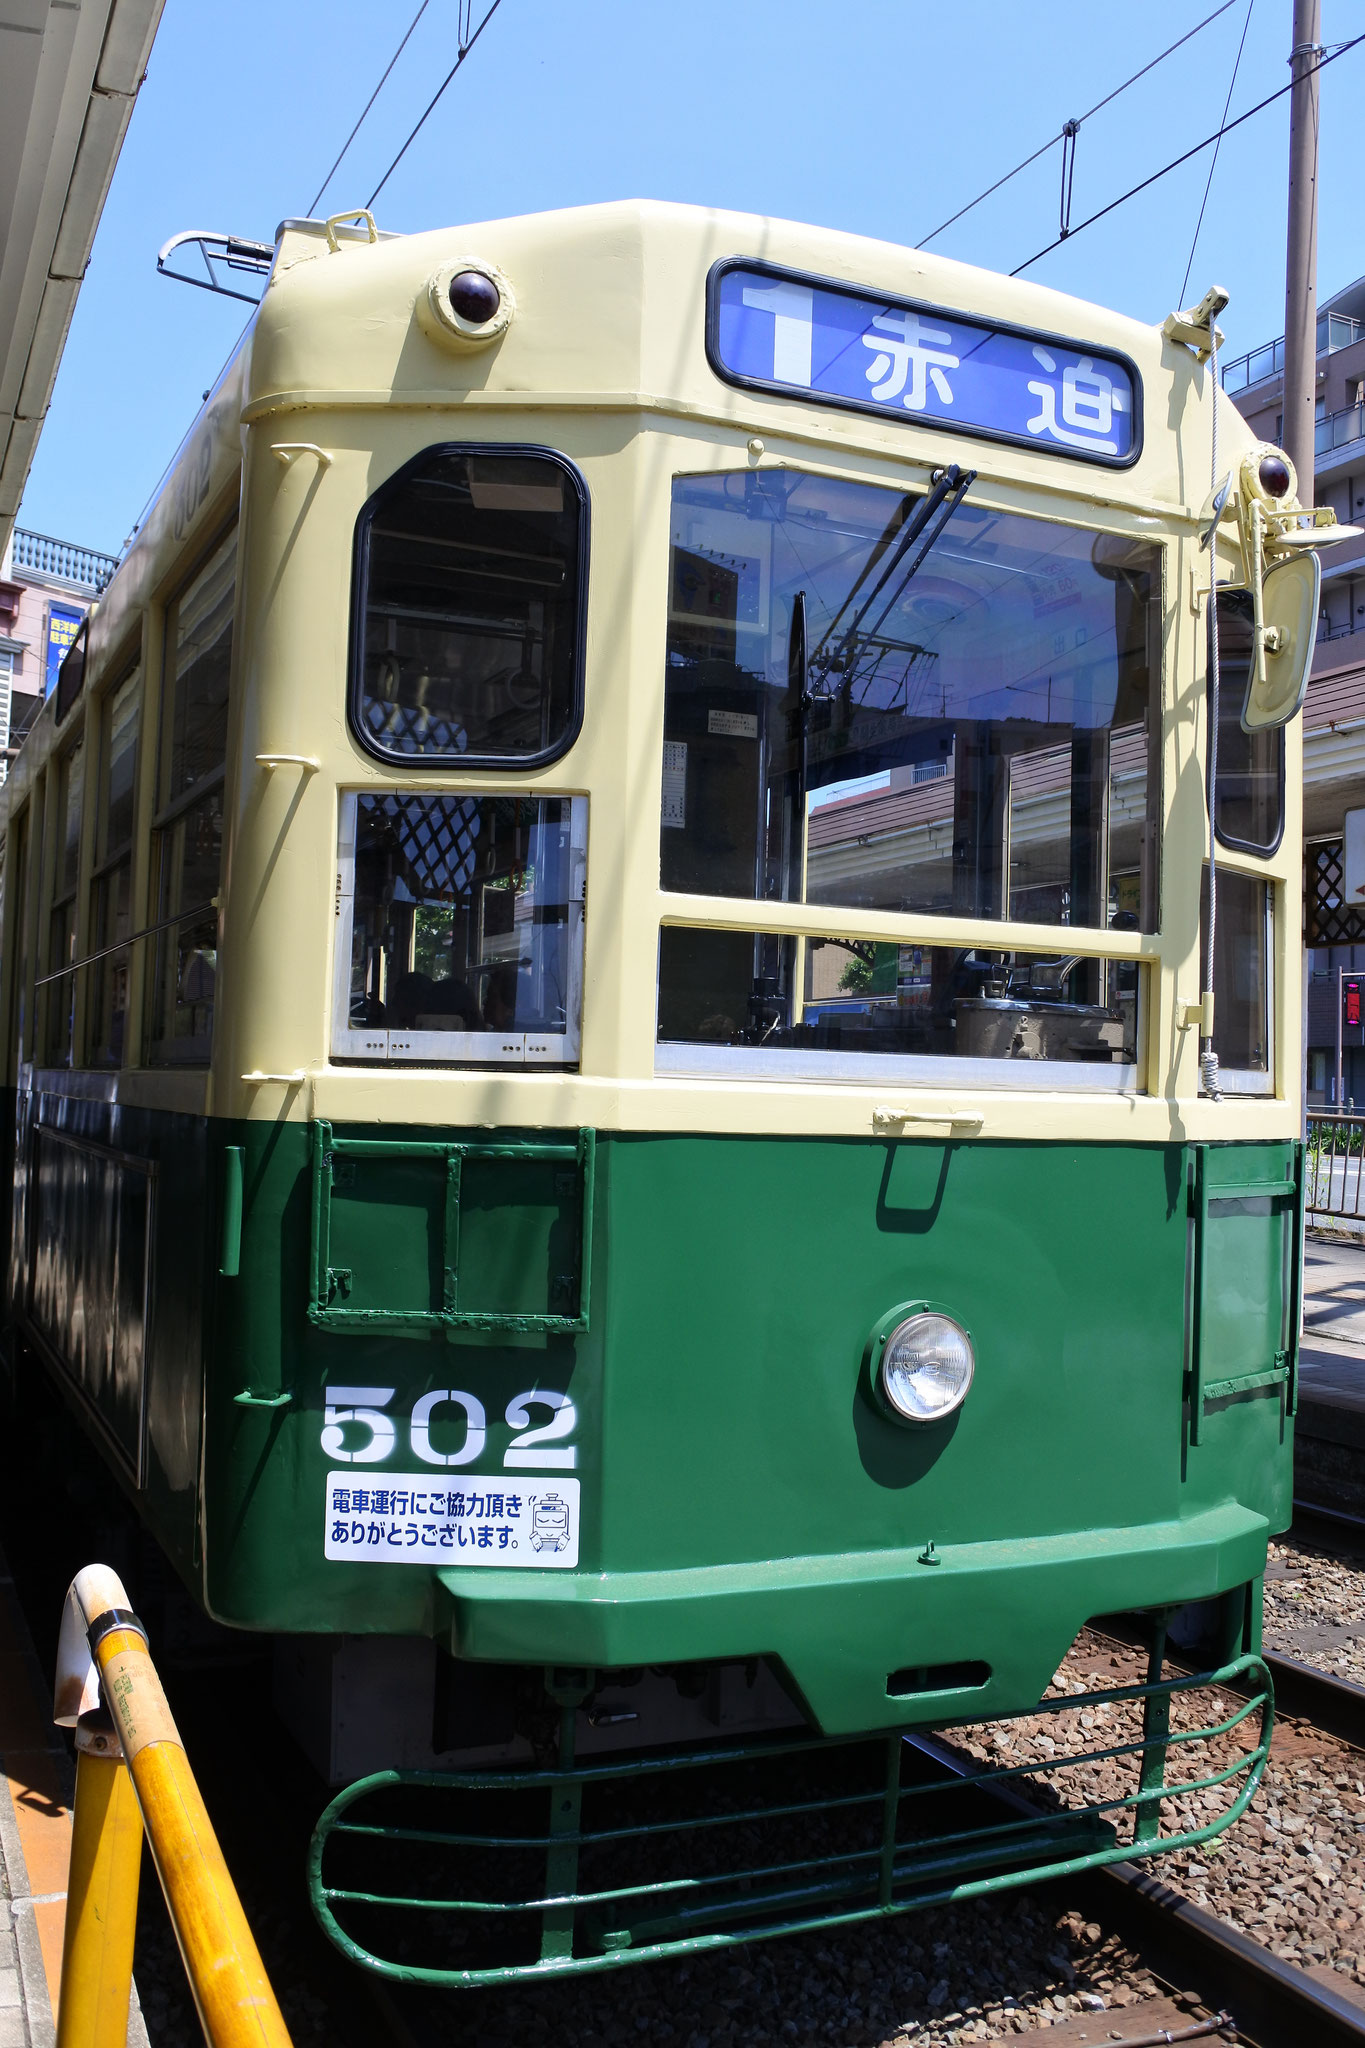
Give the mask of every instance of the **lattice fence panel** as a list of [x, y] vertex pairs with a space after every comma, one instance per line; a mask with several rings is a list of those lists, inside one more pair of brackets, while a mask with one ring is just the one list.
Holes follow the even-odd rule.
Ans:
[[1342, 899], [1343, 869], [1343, 847], [1340, 839], [1311, 842], [1305, 849], [1304, 942], [1307, 946], [1365, 943], [1365, 908], [1347, 904]]

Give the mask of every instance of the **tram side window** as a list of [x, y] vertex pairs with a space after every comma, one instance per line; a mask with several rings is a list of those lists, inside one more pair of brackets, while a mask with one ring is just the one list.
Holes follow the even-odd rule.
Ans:
[[551, 454], [446, 448], [432, 449], [383, 486], [365, 508], [358, 523], [351, 718], [359, 738], [371, 753], [405, 763], [479, 765], [546, 760], [563, 751], [575, 735], [580, 714], [583, 589], [586, 560], [586, 491], [575, 471]]
[[831, 936], [809, 939], [664, 926], [660, 940], [658, 1034], [661, 1070], [728, 1070], [732, 1062], [720, 1047], [769, 1056], [774, 1072], [842, 1072], [850, 1055], [1064, 1063], [1080, 1084], [1135, 1086], [1142, 970], [1137, 963], [1090, 961], [973, 947], [928, 947]]
[[[84, 747], [79, 739], [57, 764], [56, 828], [57, 832], [45, 975], [53, 976], [74, 961], [77, 925], [77, 890], [84, 791]], [[48, 981], [44, 1054], [45, 1063], [54, 1066], [71, 1064], [75, 974]]]
[[[1161, 550], [1149, 541], [993, 511], [966, 496], [926, 551], [916, 530], [924, 495], [783, 471], [675, 479], [666, 679], [661, 878], [668, 891], [1100, 928], [1156, 929], [1160, 798]], [[1098, 1000], [1098, 968], [1082, 973]]]
[[131, 869], [136, 769], [141, 720], [141, 672], [136, 668], [100, 705], [100, 759], [95, 832], [94, 872], [91, 887], [90, 950], [95, 957], [88, 972], [88, 1059], [94, 1065], [119, 1066], [124, 1058], [130, 963], [127, 951], [109, 951], [127, 939], [131, 926]]
[[158, 936], [151, 989], [147, 1053], [149, 1063], [205, 1064], [211, 1053], [217, 961], [217, 895], [221, 872], [224, 783], [237, 538], [234, 530], [219, 545], [168, 611], [160, 743], [159, 806], [154, 825], [155, 924], [167, 926]]
[[[1219, 674], [1218, 758], [1214, 809], [1218, 840], [1231, 849], [1268, 856], [1278, 849], [1284, 828], [1285, 740], [1283, 728], [1246, 733], [1241, 724], [1249, 677], [1254, 625], [1250, 591], [1221, 591], [1217, 603]], [[1212, 719], [1211, 692], [1208, 711]]]
[[477, 1063], [570, 1063], [577, 1055], [581, 994], [585, 799], [389, 792], [343, 797], [337, 999], [333, 1046], [340, 1056]]
[[[1217, 874], [1217, 913], [1214, 966], [1215, 1022], [1213, 1046], [1219, 1060], [1221, 1085], [1232, 1092], [1269, 1093], [1273, 1091], [1271, 1020], [1272, 895], [1268, 882], [1220, 867]], [[1201, 969], [1207, 942], [1208, 910], [1208, 880], [1205, 868], [1201, 891], [1200, 948]]]
[[10, 1024], [13, 1039], [15, 1063], [22, 1066], [30, 1057], [32, 1030], [32, 995], [29, 985], [30, 952], [29, 899], [29, 848], [33, 807], [28, 803], [12, 821], [13, 845], [13, 888], [9, 898], [13, 908], [14, 933], [12, 958], [13, 966]]

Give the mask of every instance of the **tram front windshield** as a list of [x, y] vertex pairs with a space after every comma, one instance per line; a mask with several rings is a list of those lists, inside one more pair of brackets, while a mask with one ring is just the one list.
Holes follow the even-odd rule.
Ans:
[[[1000, 512], [963, 497], [925, 555], [909, 535], [924, 495], [783, 471], [749, 472], [674, 480], [661, 847], [662, 887], [698, 895], [1089, 928], [1156, 929], [1162, 552], [1152, 541]], [[914, 1007], [948, 1011], [971, 980], [1042, 1000], [1114, 1007], [1113, 969], [1080, 959], [1060, 934], [1056, 957], [934, 949], [919, 971], [927, 985]], [[696, 927], [661, 959], [660, 1036], [695, 1037], [699, 1010], [744, 1035], [755, 989], [737, 987], [718, 1001], [719, 952], [728, 952], [742, 981], [741, 946], [717, 933], [713, 962]], [[790, 986], [793, 948], [776, 944], [772, 959], [754, 959], [759, 998], [793, 1024], [822, 988]], [[867, 993], [871, 948], [850, 946], [828, 1001]]]

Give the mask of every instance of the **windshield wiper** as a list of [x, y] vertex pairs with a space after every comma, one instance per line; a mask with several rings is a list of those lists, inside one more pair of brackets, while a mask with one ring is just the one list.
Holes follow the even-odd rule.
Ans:
[[808, 660], [808, 673], [826, 678], [833, 673], [848, 673], [865, 619], [918, 540], [923, 543], [893, 588], [866, 637], [873, 637], [940, 537], [978, 475], [953, 464], [938, 472], [931, 488], [910, 517], [877, 582], [833, 650], [827, 646], [848, 599]]

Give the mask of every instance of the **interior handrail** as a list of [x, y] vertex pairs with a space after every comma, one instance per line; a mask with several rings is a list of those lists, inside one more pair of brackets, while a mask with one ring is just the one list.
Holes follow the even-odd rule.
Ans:
[[35, 978], [35, 989], [65, 978], [83, 968], [127, 949], [136, 942], [207, 914], [220, 906], [214, 901], [189, 907], [168, 918], [140, 929], [112, 944], [88, 954], [46, 975]]

